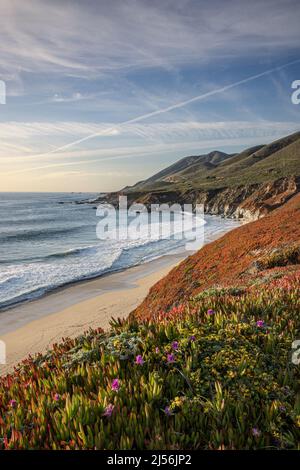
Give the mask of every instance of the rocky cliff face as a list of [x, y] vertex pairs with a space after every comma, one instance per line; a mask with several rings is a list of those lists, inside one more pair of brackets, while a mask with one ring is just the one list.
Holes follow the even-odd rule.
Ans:
[[286, 203], [290, 198], [299, 193], [300, 187], [300, 177], [291, 176], [291, 177], [282, 178], [269, 183], [261, 184], [252, 195], [243, 201], [237, 209], [237, 216], [247, 218], [257, 219], [265, 215]]
[[[135, 202], [143, 204], [150, 210], [152, 204], [179, 204], [183, 206], [185, 204], [192, 204], [195, 209], [195, 204], [203, 204], [205, 213], [241, 219], [247, 221], [259, 219], [273, 210], [281, 206], [300, 191], [300, 177], [292, 176], [278, 179], [267, 183], [243, 185], [232, 188], [223, 188], [204, 191], [195, 189], [184, 191], [177, 190], [171, 191], [127, 192], [117, 192], [109, 194], [105, 198], [105, 202], [118, 206], [118, 197], [123, 194], [128, 196], [128, 206]], [[100, 198], [97, 202], [101, 202]]]
[[287, 202], [290, 198], [299, 192], [300, 186], [300, 178], [292, 176], [283, 178], [267, 183], [241, 186], [234, 188], [227, 188], [223, 190], [219, 190], [214, 193], [200, 193], [197, 198], [196, 202], [204, 204], [204, 209], [206, 213], [219, 215], [241, 219], [252, 220], [258, 219]]

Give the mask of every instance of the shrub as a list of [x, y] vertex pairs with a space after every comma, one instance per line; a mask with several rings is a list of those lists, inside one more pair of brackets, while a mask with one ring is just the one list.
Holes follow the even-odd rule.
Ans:
[[281, 267], [289, 265], [298, 264], [300, 261], [300, 248], [299, 244], [291, 245], [292, 246], [278, 248], [260, 258], [260, 259], [256, 261], [256, 267], [260, 270], [271, 269], [275, 267]]

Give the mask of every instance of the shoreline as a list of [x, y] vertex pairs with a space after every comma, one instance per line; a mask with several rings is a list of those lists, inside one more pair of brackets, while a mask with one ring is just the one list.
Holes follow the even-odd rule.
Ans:
[[[41, 291], [38, 295], [30, 297], [30, 292], [22, 295], [22, 300], [7, 301], [0, 305], [0, 337], [2, 333], [1, 323], [2, 315], [8, 312], [15, 312], [16, 310], [23, 309], [23, 306], [35, 304], [37, 302], [47, 297], [73, 287], [77, 286], [120, 273], [127, 271], [133, 268], [150, 264], [160, 259], [170, 256], [183, 256], [183, 258], [188, 256], [202, 247], [191, 250], [186, 250], [183, 245], [169, 251], [164, 254], [158, 255], [143, 262], [130, 266], [120, 267], [93, 275], [88, 275], [78, 279], [67, 281], [63, 284], [55, 286], [47, 286], [44, 291]], [[213, 233], [210, 233], [205, 244], [210, 243], [223, 235], [239, 226], [249, 222], [250, 221], [237, 220], [212, 214], [208, 215], [212, 217], [228, 219], [237, 224], [229, 228], [223, 228]], [[24, 296], [28, 294], [28, 298]], [[15, 297], [16, 299], [20, 297]]]
[[165, 255], [155, 260], [92, 280], [86, 281], [60, 289], [59, 292], [52, 292], [41, 298], [0, 313], [1, 322], [0, 331], [0, 339], [6, 344], [6, 365], [0, 364], [0, 375], [4, 375], [12, 371], [15, 366], [28, 356], [45, 352], [65, 337], [76, 337], [91, 328], [101, 327], [107, 329], [112, 318], [124, 318], [144, 299], [152, 285], [162, 278], [174, 267], [191, 253], [183, 251], [183, 253]]
[[[74, 338], [90, 328], [100, 328], [107, 329], [112, 318], [124, 318], [140, 304], [148, 294], [150, 288], [183, 260], [196, 251], [184, 251], [166, 254], [147, 262], [115, 272], [106, 274], [92, 279], [87, 279], [63, 286], [49, 292], [37, 299], [22, 303], [12, 308], [0, 311], [0, 341], [4, 341], [6, 348], [6, 364], [0, 364], [0, 376], [6, 375], [23, 360], [30, 355], [47, 352], [55, 343], [59, 343], [63, 338], [68, 337]], [[238, 227], [232, 227], [229, 231], [225, 229], [210, 236], [205, 244], [210, 243]]]
[[181, 252], [168, 253], [143, 263], [109, 272], [90, 278], [83, 279], [65, 284], [47, 291], [39, 297], [22, 301], [6, 308], [0, 309], [0, 338], [4, 335], [22, 327], [32, 321], [68, 308], [76, 304], [104, 294], [108, 292], [116, 291], [134, 288], [137, 281], [167, 266], [172, 266], [194, 253], [194, 251], [179, 251]]
[[[23, 310], [23, 307], [27, 305], [33, 305], [38, 302], [48, 297], [70, 289], [90, 283], [97, 280], [106, 278], [116, 274], [119, 274], [140, 266], [145, 266], [165, 257], [181, 254], [181, 252], [175, 253], [170, 252], [149, 260], [142, 263], [126, 267], [117, 268], [113, 270], [102, 273], [89, 277], [84, 277], [80, 279], [67, 282], [64, 284], [46, 289], [44, 292], [35, 297], [27, 298], [5, 306], [0, 306], [0, 321], [1, 319], [1, 315], [11, 311], [15, 311], [21, 309]], [[0, 323], [0, 336], [2, 331]]]

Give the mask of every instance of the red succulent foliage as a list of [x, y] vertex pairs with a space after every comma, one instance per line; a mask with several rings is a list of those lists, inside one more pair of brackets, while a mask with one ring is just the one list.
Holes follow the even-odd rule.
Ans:
[[[300, 275], [300, 267], [294, 265], [284, 266], [279, 269], [275, 267], [259, 272], [255, 271], [255, 265], [262, 255], [271, 250], [299, 243], [300, 237], [300, 195], [298, 194], [281, 207], [263, 218], [251, 223], [242, 226], [226, 234], [219, 239], [205, 246], [199, 251], [182, 262], [151, 288], [148, 295], [132, 314], [139, 318], [164, 318], [176, 310], [178, 303], [183, 304], [192, 296], [208, 288], [218, 286], [250, 285], [255, 279], [270, 280], [274, 286], [283, 287], [288, 285], [289, 281], [287, 276], [292, 272], [296, 277]], [[272, 281], [272, 273], [278, 276], [282, 273], [286, 277]]]

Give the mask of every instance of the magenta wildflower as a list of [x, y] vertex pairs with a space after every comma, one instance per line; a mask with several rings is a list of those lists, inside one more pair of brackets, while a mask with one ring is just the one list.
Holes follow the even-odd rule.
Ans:
[[256, 322], [256, 326], [259, 328], [263, 328], [264, 326], [264, 321], [262, 320], [260, 320]]
[[141, 355], [137, 355], [135, 359], [135, 363], [139, 365], [143, 365], [144, 363], [143, 357]]
[[215, 312], [213, 309], [208, 309], [207, 313], [208, 315], [212, 315], [216, 313]]
[[168, 363], [173, 363], [175, 361], [175, 357], [174, 354], [170, 353], [172, 354], [169, 354], [167, 355], [167, 359]]
[[13, 399], [9, 401], [9, 404], [11, 408], [16, 408], [17, 404], [17, 401], [14, 399]]
[[164, 410], [164, 412], [167, 416], [171, 416], [173, 414], [169, 406], [166, 406]]
[[158, 347], [157, 346], [155, 350], [155, 351], [157, 355], [160, 351]]
[[105, 408], [105, 409], [103, 413], [103, 416], [111, 417], [112, 414], [114, 409], [114, 405], [110, 404]]
[[252, 428], [252, 433], [254, 437], [259, 437], [261, 433], [259, 429], [257, 427], [253, 427], [255, 428]]
[[172, 344], [172, 349], [177, 350], [178, 350], [179, 345], [178, 341], [174, 341]]
[[193, 336], [190, 336], [189, 340], [192, 342], [194, 342], [196, 339], [195, 335], [191, 335]]
[[120, 387], [119, 381], [116, 377], [116, 379], [114, 379], [111, 385], [112, 390], [114, 391], [118, 391]]
[[55, 393], [54, 398], [55, 401], [59, 401], [60, 399], [60, 395], [57, 393]]

